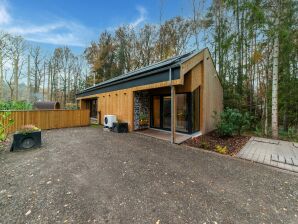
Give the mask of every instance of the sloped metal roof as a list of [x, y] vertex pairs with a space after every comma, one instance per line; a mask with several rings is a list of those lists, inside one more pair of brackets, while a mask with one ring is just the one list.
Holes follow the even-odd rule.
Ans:
[[194, 50], [185, 54], [172, 57], [168, 59], [155, 63], [139, 69], [129, 72], [99, 83], [91, 87], [85, 89], [81, 92], [76, 95], [78, 95], [83, 94], [81, 93], [92, 91], [90, 90], [98, 89], [107, 85], [111, 85], [114, 83], [112, 82], [124, 81], [129, 78], [133, 78], [136, 77], [136, 78], [144, 73], [150, 72], [156, 70], [166, 67], [171, 66], [178, 66], [195, 55], [204, 51], [206, 49], [202, 49], [200, 50]]

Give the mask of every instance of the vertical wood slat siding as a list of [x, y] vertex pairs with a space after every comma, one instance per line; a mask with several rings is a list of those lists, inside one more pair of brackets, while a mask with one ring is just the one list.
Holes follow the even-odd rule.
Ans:
[[[64, 128], [72, 127], [87, 126], [90, 124], [89, 110], [39, 110], [35, 111], [11, 111], [11, 115], [12, 116], [8, 117], [14, 120], [14, 124], [8, 129], [8, 133], [12, 133], [20, 129], [24, 125], [29, 125], [31, 124], [43, 130], [49, 129]], [[0, 111], [0, 114], [4, 113], [4, 111]], [[6, 125], [8, 121], [5, 121]]]

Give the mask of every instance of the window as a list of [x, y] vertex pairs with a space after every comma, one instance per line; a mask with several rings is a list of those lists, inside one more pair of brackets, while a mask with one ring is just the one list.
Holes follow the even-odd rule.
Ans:
[[192, 96], [192, 132], [195, 132], [200, 130], [200, 87], [199, 87], [193, 91]]
[[177, 94], [176, 97], [177, 116], [176, 125], [176, 130], [179, 131], [184, 132], [188, 132], [188, 111], [187, 106], [188, 108], [187, 98], [187, 94]]

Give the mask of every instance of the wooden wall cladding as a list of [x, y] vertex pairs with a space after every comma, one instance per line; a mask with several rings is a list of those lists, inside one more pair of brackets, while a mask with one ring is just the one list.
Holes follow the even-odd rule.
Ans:
[[213, 112], [215, 111], [219, 113], [223, 110], [223, 90], [220, 82], [209, 51], [206, 49], [183, 63], [180, 70], [181, 75], [180, 79], [139, 86], [122, 90], [118, 90], [110, 92], [94, 95], [87, 97], [78, 98], [83, 109], [84, 109], [86, 104], [82, 101], [96, 97], [98, 98], [98, 104], [99, 120], [102, 125], [104, 122], [104, 115], [111, 114], [117, 115], [117, 119], [122, 122], [128, 122], [129, 131], [133, 131], [134, 104], [133, 99], [134, 92], [137, 91], [149, 90], [151, 94], [155, 92], [163, 92], [169, 94], [171, 85], [176, 85], [176, 93], [192, 92], [200, 86], [200, 128], [202, 133], [205, 133], [214, 129], [215, 129], [215, 123], [213, 117]]

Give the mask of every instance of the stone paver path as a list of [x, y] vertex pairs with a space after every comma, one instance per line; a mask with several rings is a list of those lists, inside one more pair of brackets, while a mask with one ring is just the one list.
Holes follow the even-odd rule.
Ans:
[[267, 139], [263, 138], [253, 137], [248, 142], [243, 148], [236, 156], [241, 158], [257, 162], [273, 166], [283, 169], [289, 170], [294, 172], [298, 172], [298, 147], [297, 143], [290, 142], [278, 140]]

